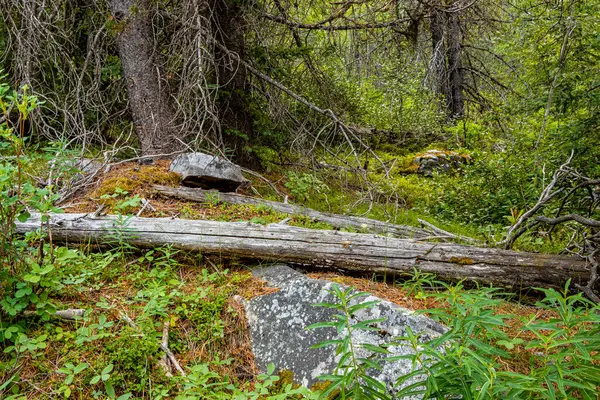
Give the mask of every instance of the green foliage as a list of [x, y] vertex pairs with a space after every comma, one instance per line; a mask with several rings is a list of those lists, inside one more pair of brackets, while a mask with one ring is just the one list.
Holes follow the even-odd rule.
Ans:
[[289, 189], [294, 198], [300, 201], [306, 201], [312, 197], [325, 194], [329, 189], [326, 184], [313, 174], [305, 173], [300, 174], [295, 172], [290, 172], [288, 176], [288, 182], [285, 183], [285, 187]]
[[524, 159], [517, 153], [492, 154], [491, 152], [476, 152], [472, 155], [475, 160], [473, 164], [465, 166], [463, 174], [447, 175], [438, 174], [433, 180], [435, 195], [431, 197], [426, 209], [427, 213], [448, 221], [471, 222], [479, 225], [494, 224], [503, 224], [507, 222], [506, 217], [512, 215], [513, 210], [521, 210], [529, 208], [538, 197], [544, 183], [542, 169], [535, 166], [535, 161]]
[[[524, 335], [512, 336], [507, 333], [507, 319], [515, 316], [498, 314], [494, 311], [507, 297], [497, 289], [481, 287], [472, 291], [464, 290], [461, 284], [454, 287], [437, 282], [444, 287], [446, 291], [431, 295], [446, 307], [425, 311], [449, 328], [447, 332], [423, 344], [411, 330], [407, 328], [407, 336], [398, 339], [408, 341], [415, 354], [399, 357], [411, 359], [415, 368], [414, 372], [400, 379], [399, 383], [418, 378], [417, 382], [402, 389], [398, 396], [419, 395], [426, 399], [434, 398], [495, 399], [500, 397], [525, 399], [596, 398], [600, 386], [600, 368], [597, 364], [597, 352], [600, 348], [599, 328], [600, 308], [584, 299], [581, 294], [571, 295], [543, 288], [544, 299], [536, 304], [540, 308], [558, 313], [558, 318], [538, 322], [535, 315], [521, 317]], [[521, 358], [527, 371], [519, 372], [506, 370], [504, 361], [515, 357]]]
[[336, 355], [340, 357], [338, 364], [333, 374], [326, 374], [319, 377], [320, 380], [329, 381], [329, 385], [321, 394], [322, 399], [339, 390], [338, 398], [343, 399], [391, 399], [384, 384], [370, 377], [366, 371], [372, 368], [381, 369], [380, 361], [368, 357], [360, 357], [357, 352], [360, 348], [374, 355], [388, 354], [388, 350], [384, 347], [366, 343], [358, 343], [352, 334], [357, 330], [370, 331], [378, 331], [375, 325], [385, 319], [376, 319], [354, 322], [353, 316], [357, 311], [373, 307], [377, 301], [361, 302], [360, 298], [369, 294], [362, 292], [358, 292], [350, 288], [343, 289], [334, 284], [328, 292], [336, 297], [337, 303], [321, 303], [314, 305], [331, 309], [338, 311], [331, 321], [324, 321], [310, 325], [305, 329], [334, 328], [340, 338], [325, 341], [314, 346], [312, 348], [335, 347]]

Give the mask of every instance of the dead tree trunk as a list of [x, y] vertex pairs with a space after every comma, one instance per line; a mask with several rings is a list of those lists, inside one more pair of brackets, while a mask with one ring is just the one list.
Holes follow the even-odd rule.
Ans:
[[[217, 67], [217, 79], [220, 92], [217, 102], [223, 142], [228, 149], [233, 151], [235, 162], [251, 169], [256, 166], [256, 160], [247, 149], [254, 137], [253, 120], [248, 104], [247, 96], [248, 91], [248, 74], [244, 65], [239, 60], [246, 60], [246, 51], [244, 34], [246, 25], [239, 0], [212, 0], [211, 15], [212, 27], [216, 41], [229, 51], [225, 52], [220, 47], [215, 47], [215, 59]], [[235, 53], [239, 58], [233, 56], [229, 52]]]
[[152, 15], [151, 2], [147, 0], [109, 0], [109, 6], [114, 20], [118, 23], [116, 43], [128, 91], [129, 105], [140, 146], [143, 155], [154, 155], [170, 153], [184, 149], [183, 138], [176, 122], [176, 114], [163, 73], [155, 43], [152, 25]]
[[349, 228], [364, 232], [364, 231], [381, 234], [388, 234], [395, 237], [404, 238], [421, 239], [432, 235], [427, 232], [416, 227], [387, 223], [382, 221], [361, 217], [347, 216], [321, 212], [308, 208], [297, 205], [278, 202], [255, 198], [233, 193], [222, 193], [213, 191], [205, 191], [201, 189], [181, 187], [177, 188], [155, 185], [152, 188], [162, 195], [182, 199], [198, 202], [203, 202], [214, 201], [216, 195], [218, 203], [235, 204], [248, 204], [258, 206], [265, 206], [269, 207], [275, 211], [287, 214], [304, 216], [322, 222], [326, 223], [336, 228]]
[[431, 9], [431, 17], [430, 26], [432, 45], [432, 55], [430, 67], [433, 75], [435, 90], [444, 100], [446, 116], [450, 120], [459, 119], [464, 116], [463, 74], [462, 59], [462, 36], [459, 11], [449, 11], [440, 7]]
[[461, 119], [464, 115], [463, 79], [462, 56], [462, 35], [460, 27], [460, 16], [458, 12], [452, 12], [447, 17], [447, 25], [448, 29], [447, 39], [448, 65], [449, 99], [448, 111], [450, 119]]
[[430, 67], [432, 71], [435, 89], [438, 94], [446, 103], [446, 109], [448, 109], [448, 100], [450, 97], [448, 82], [446, 55], [445, 30], [446, 23], [445, 22], [446, 16], [441, 10], [433, 9], [431, 15], [430, 29], [432, 38], [432, 54]]
[[[344, 269], [372, 273], [409, 274], [416, 268], [424, 272], [436, 274], [440, 279], [453, 280], [463, 279], [489, 284], [525, 289], [533, 287], [561, 288], [569, 278], [575, 283], [586, 283], [590, 277], [590, 269], [586, 261], [579, 258], [517, 252], [505, 250], [473, 247], [453, 244], [439, 244], [384, 237], [375, 235], [308, 229], [276, 224], [264, 226], [244, 222], [234, 223], [169, 219], [132, 218], [124, 225], [119, 225], [117, 217], [88, 218], [86, 214], [52, 214], [48, 225], [54, 240], [70, 243], [109, 243], [117, 240], [124, 240], [134, 245], [149, 248], [167, 245], [180, 249], [231, 258], [235, 257], [313, 265], [317, 267]], [[41, 214], [35, 214], [25, 223], [16, 222], [17, 233], [23, 234], [37, 230], [41, 225]]]

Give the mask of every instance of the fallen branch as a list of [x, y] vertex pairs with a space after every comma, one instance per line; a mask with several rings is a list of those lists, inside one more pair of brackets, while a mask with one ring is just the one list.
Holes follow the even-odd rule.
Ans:
[[560, 187], [554, 191], [555, 186], [562, 181], [562, 180], [569, 172], [567, 168], [574, 156], [573, 150], [567, 161], [556, 170], [551, 181], [544, 189], [540, 195], [538, 200], [532, 208], [521, 215], [515, 223], [509, 228], [505, 239], [498, 244], [503, 246], [508, 249], [512, 248], [514, 242], [528, 229], [523, 229], [522, 225], [537, 212], [543, 208], [554, 198], [564, 191], [564, 188]]
[[[161, 358], [158, 363], [158, 364], [164, 372], [167, 377], [172, 377], [172, 374], [170, 370], [169, 364], [169, 360], [167, 355], [165, 351], [165, 354]], [[169, 348], [168, 347], [169, 328], [170, 324], [168, 320], [164, 322], [163, 327], [161, 347]]]
[[148, 200], [144, 199], [142, 199], [142, 206], [136, 215], [138, 218], [144, 212], [146, 208], [150, 208], [150, 210], [155, 211], [157, 210], [152, 206]]
[[185, 377], [186, 375], [184, 371], [178, 362], [176, 358], [169, 348], [161, 343], [160, 348], [164, 351], [175, 368], [179, 373], [182, 377]]
[[600, 304], [600, 297], [594, 291], [594, 287], [598, 279], [598, 275], [599, 271], [600, 263], [596, 258], [596, 256], [600, 251], [600, 250], [596, 250], [591, 254], [587, 257], [589, 262], [592, 266], [590, 274], [590, 278], [586, 285], [584, 286], [576, 283], [575, 285], [577, 288], [588, 296], [588, 298], [596, 303]]
[[347, 216], [321, 212], [301, 206], [260, 199], [233, 193], [222, 193], [214, 191], [207, 191], [196, 188], [190, 188], [182, 187], [176, 188], [154, 185], [152, 188], [162, 195], [198, 202], [212, 202], [232, 204], [245, 204], [257, 206], [265, 206], [269, 207], [275, 211], [287, 214], [304, 216], [322, 222], [326, 223], [336, 228], [348, 228], [382, 234], [388, 234], [395, 237], [420, 239], [428, 235], [428, 233], [418, 228], [407, 226], [388, 223], [363, 217]]
[[[445, 231], [426, 221], [418, 218], [418, 221], [422, 226], [430, 229], [434, 234], [439, 235], [434, 237], [439, 239], [448, 238], [465, 242], [472, 244], [476, 244], [481, 245], [482, 243], [475, 239], [459, 235], [456, 235], [449, 232]], [[426, 240], [425, 238], [422, 240]]]
[[580, 215], [576, 214], [568, 214], [558, 217], [554, 218], [550, 218], [543, 216], [534, 217], [535, 221], [550, 225], [555, 225], [563, 223], [569, 221], [574, 221], [586, 226], [600, 228], [600, 221], [584, 217]]
[[[243, 222], [239, 223], [161, 218], [131, 218], [124, 227], [115, 216], [107, 216], [94, 219], [87, 218], [85, 214], [50, 214], [49, 223], [44, 227], [51, 229], [55, 241], [71, 243], [94, 243], [103, 244], [114, 240], [115, 234], [132, 245], [148, 248], [169, 245], [182, 250], [201, 252], [205, 255], [274, 261], [310, 265], [323, 268], [352, 270], [367, 273], [398, 274], [412, 274], [414, 268], [437, 275], [439, 279], [452, 280], [462, 280], [526, 289], [533, 287], [561, 288], [570, 278], [573, 283], [584, 284], [590, 280], [590, 269], [586, 260], [576, 257], [538, 254], [452, 244], [425, 243], [374, 235], [322, 230], [315, 230], [276, 224], [264, 226]], [[16, 222], [17, 233], [23, 234], [40, 229], [41, 214], [34, 214], [26, 223]]]
[[[85, 309], [66, 309], [64, 310], [57, 310], [53, 315], [54, 317], [67, 320], [75, 320], [83, 317], [85, 313]], [[36, 311], [25, 311], [21, 314], [25, 317], [30, 317], [38, 315]]]

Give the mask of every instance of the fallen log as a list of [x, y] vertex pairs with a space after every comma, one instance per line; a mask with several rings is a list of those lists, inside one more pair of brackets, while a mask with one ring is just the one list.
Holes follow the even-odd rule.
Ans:
[[[49, 224], [44, 224], [45, 229], [50, 229], [54, 240], [70, 243], [109, 243], [118, 238], [139, 247], [150, 248], [166, 245], [185, 250], [217, 255], [224, 258], [235, 257], [310, 265], [325, 268], [342, 269], [372, 273], [409, 274], [416, 268], [424, 272], [436, 274], [440, 279], [452, 280], [463, 279], [489, 284], [519, 288], [542, 287], [562, 288], [569, 278], [578, 284], [584, 284], [590, 279], [590, 269], [585, 260], [575, 257], [528, 253], [453, 244], [430, 243], [375, 235], [323, 230], [317, 230], [274, 224], [265, 226], [243, 222], [230, 223], [211, 221], [131, 217], [123, 227], [116, 216], [91, 218], [86, 214], [51, 214]], [[17, 232], [24, 234], [38, 229], [41, 225], [41, 216], [35, 213], [27, 222], [16, 222]]]
[[214, 191], [207, 191], [202, 189], [182, 187], [176, 188], [157, 185], [152, 185], [153, 190], [162, 195], [197, 202], [214, 202], [217, 204], [225, 203], [230, 204], [242, 204], [258, 206], [266, 206], [278, 212], [293, 215], [301, 215], [322, 222], [326, 223], [336, 228], [348, 228], [381, 234], [385, 234], [396, 237], [403, 238], [412, 238], [419, 239], [430, 235], [429, 233], [421, 229], [409, 226], [393, 224], [367, 218], [320, 212], [312, 209], [297, 205], [278, 202], [255, 198], [234, 193], [225, 193]]
[[[52, 315], [55, 317], [60, 319], [71, 320], [76, 320], [79, 318], [83, 318], [85, 311], [84, 309], [66, 309], [64, 310], [58, 310]], [[34, 311], [25, 311], [21, 314], [26, 317], [33, 317], [39, 315]]]

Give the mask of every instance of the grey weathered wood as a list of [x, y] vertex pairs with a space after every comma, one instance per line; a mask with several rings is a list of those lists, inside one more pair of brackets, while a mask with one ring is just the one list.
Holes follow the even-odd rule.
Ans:
[[[224, 258], [236, 257], [314, 265], [318, 267], [381, 273], [411, 273], [415, 267], [424, 272], [433, 273], [442, 279], [464, 279], [497, 285], [525, 288], [538, 286], [560, 288], [570, 278], [576, 283], [586, 284], [591, 271], [584, 260], [572, 257], [518, 252], [498, 249], [472, 247], [463, 245], [431, 243], [366, 234], [310, 229], [274, 224], [264, 226], [244, 222], [228, 223], [223, 222], [161, 218], [130, 218], [125, 226], [120, 226], [116, 217], [110, 216], [92, 219], [85, 214], [52, 214], [49, 223], [53, 239], [71, 243], [105, 243], [115, 239], [115, 235], [119, 232], [122, 239], [136, 246], [148, 248], [166, 245], [185, 250], [217, 255]], [[41, 224], [40, 214], [35, 214], [25, 223], [16, 222], [17, 232], [22, 234], [38, 229]]]
[[[79, 318], [83, 318], [85, 311], [84, 309], [66, 309], [64, 310], [58, 310], [54, 313], [54, 317], [62, 319], [71, 320], [75, 320]], [[22, 314], [23, 316], [28, 317], [36, 316], [38, 314], [34, 311], [24, 311]]]
[[336, 228], [351, 228], [357, 230], [389, 235], [401, 238], [412, 238], [419, 239], [430, 235], [429, 233], [421, 229], [409, 226], [393, 224], [367, 218], [334, 214], [321, 212], [308, 208], [292, 204], [287, 204], [278, 202], [255, 198], [234, 193], [224, 193], [193, 188], [189, 188], [181, 187], [177, 188], [155, 185], [152, 188], [162, 195], [198, 202], [215, 201], [219, 203], [237, 204], [260, 205], [269, 207], [275, 211], [288, 214], [305, 216], [328, 224]]

